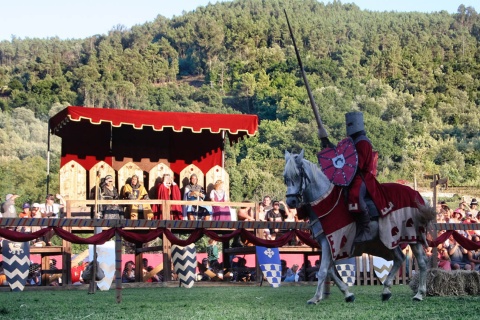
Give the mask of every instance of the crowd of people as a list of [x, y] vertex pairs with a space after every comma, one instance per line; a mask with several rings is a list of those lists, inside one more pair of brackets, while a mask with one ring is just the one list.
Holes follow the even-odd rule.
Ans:
[[[480, 249], [474, 250], [468, 250], [464, 248], [451, 236], [445, 242], [438, 245], [437, 250], [437, 254], [438, 268], [449, 271], [454, 270], [473, 270], [480, 271]], [[459, 203], [457, 208], [453, 209], [443, 200], [437, 206], [437, 223], [452, 223], [471, 224], [480, 222], [480, 214], [478, 210], [478, 203], [476, 199], [472, 197], [470, 204], [464, 200]], [[480, 230], [457, 230], [458, 233], [475, 242], [480, 242]], [[432, 248], [427, 248], [427, 255], [431, 256], [432, 252]], [[437, 234], [440, 235], [446, 231], [442, 230]]]

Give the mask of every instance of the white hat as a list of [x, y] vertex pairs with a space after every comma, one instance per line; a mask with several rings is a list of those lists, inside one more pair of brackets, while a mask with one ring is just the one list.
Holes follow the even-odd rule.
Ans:
[[6, 201], [9, 201], [13, 196], [13, 194], [7, 194], [6, 197]]
[[32, 207], [39, 208], [40, 207], [39, 203], [33, 203]]

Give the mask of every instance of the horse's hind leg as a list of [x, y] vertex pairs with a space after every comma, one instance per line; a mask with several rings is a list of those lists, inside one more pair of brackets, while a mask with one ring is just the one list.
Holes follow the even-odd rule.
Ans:
[[393, 249], [394, 259], [394, 263], [384, 283], [382, 295], [382, 301], [388, 301], [391, 297], [391, 288], [393, 281], [394, 278], [402, 264], [405, 259], [405, 256], [400, 248], [401, 247], [397, 247]]
[[416, 258], [419, 269], [419, 283], [418, 290], [416, 294], [413, 298], [413, 300], [418, 301], [422, 301], [426, 294], [426, 276], [427, 264], [425, 252], [422, 245], [419, 243], [411, 244], [410, 246], [414, 255]]
[[333, 280], [340, 290], [344, 295], [346, 303], [347, 302], [353, 302], [355, 301], [355, 297], [353, 293], [349, 292], [349, 288], [347, 284], [344, 283], [342, 278], [339, 275], [334, 264], [332, 264], [330, 269], [329, 270], [329, 275], [332, 280]]

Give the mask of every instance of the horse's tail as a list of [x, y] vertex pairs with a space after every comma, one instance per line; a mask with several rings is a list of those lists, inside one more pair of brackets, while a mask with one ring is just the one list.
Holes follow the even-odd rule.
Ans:
[[419, 221], [420, 225], [422, 225], [426, 226], [432, 222], [436, 220], [437, 213], [435, 209], [426, 202], [423, 204], [418, 201], [417, 202], [417, 206], [420, 212], [418, 216]]

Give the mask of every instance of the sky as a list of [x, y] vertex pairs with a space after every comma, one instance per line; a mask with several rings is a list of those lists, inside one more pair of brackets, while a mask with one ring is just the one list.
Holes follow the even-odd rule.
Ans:
[[[139, 25], [152, 21], [159, 15], [169, 18], [194, 10], [198, 7], [229, 0], [84, 0], [80, 1], [64, 0], [8, 0], [1, 3], [0, 24], [0, 41], [6, 40], [10, 41], [13, 36], [20, 39], [31, 38], [45, 38], [58, 37], [62, 39], [81, 39], [98, 34], [106, 34], [116, 26], [121, 25], [130, 28], [135, 25]], [[373, 11], [409, 11], [432, 12], [445, 10], [451, 13], [456, 13], [460, 4], [473, 7], [476, 11], [480, 13], [480, 4], [475, 0], [346, 0], [341, 3], [354, 3], [362, 9]], [[326, 3], [330, 1], [318, 1]]]

